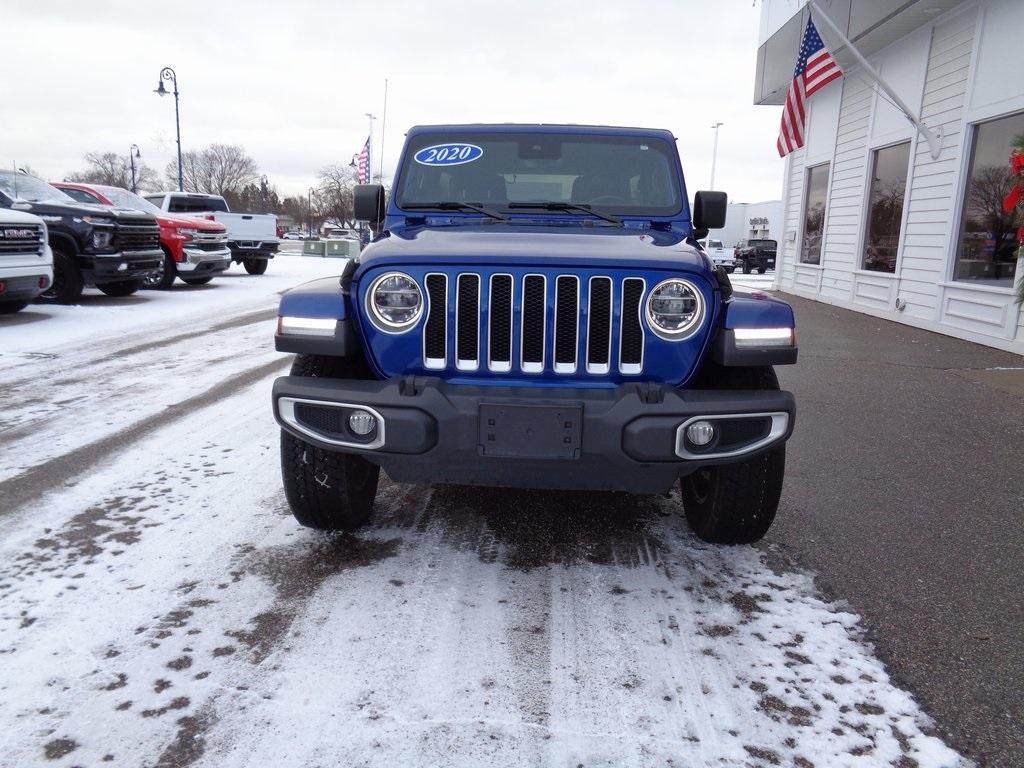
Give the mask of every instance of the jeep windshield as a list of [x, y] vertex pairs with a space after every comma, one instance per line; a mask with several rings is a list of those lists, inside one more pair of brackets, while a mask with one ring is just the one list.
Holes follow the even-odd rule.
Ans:
[[452, 210], [459, 204], [472, 203], [495, 211], [533, 216], [552, 213], [594, 216], [615, 222], [608, 214], [647, 217], [678, 215], [683, 206], [674, 148], [661, 138], [651, 137], [553, 133], [465, 133], [422, 133], [409, 139], [396, 195], [398, 208]]
[[12, 199], [30, 202], [39, 202], [76, 203], [75, 200], [60, 190], [37, 178], [26, 174], [8, 171], [0, 171], [0, 190]]

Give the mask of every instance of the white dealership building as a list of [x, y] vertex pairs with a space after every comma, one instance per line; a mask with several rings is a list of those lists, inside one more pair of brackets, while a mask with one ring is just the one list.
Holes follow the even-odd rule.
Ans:
[[[810, 98], [806, 146], [787, 156], [776, 287], [783, 291], [1024, 354], [1024, 313], [1015, 302], [1013, 287], [1022, 267], [1016, 260], [1016, 232], [1024, 216], [1003, 214], [999, 203], [1012, 184], [1008, 162], [1014, 138], [1024, 135], [1024, 0], [832, 0], [819, 5], [922, 123], [938, 137], [937, 159], [927, 141], [820, 20], [815, 25], [846, 74]], [[784, 103], [808, 11], [805, 5], [791, 0], [763, 0], [754, 102], [765, 106]]]

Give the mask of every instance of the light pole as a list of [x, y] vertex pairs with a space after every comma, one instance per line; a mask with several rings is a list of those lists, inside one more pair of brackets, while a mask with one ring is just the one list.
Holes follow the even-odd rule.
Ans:
[[131, 173], [131, 191], [137, 194], [136, 175], [136, 169], [134, 161], [137, 158], [141, 157], [139, 147], [135, 144], [131, 144], [129, 153]]
[[161, 96], [167, 95], [167, 91], [164, 86], [164, 80], [172, 81], [173, 87], [173, 93], [175, 101], [175, 111], [177, 142], [178, 182], [179, 191], [183, 191], [182, 153], [181, 144], [179, 106], [179, 94], [175, 70], [170, 67], [164, 67], [160, 72], [158, 80], [158, 88], [153, 91]]
[[309, 187], [308, 192], [307, 210], [308, 214], [308, 233], [311, 238], [313, 234], [312, 200], [312, 197], [314, 193], [314, 189]]
[[724, 124], [721, 122], [717, 122], [711, 126], [715, 132], [711, 171], [710, 190], [714, 191], [715, 175], [718, 143], [719, 127]]
[[269, 206], [268, 201], [269, 194], [268, 187], [268, 178], [266, 175], [262, 175], [260, 179], [260, 184], [261, 200], [263, 208], [263, 212], [266, 213]]

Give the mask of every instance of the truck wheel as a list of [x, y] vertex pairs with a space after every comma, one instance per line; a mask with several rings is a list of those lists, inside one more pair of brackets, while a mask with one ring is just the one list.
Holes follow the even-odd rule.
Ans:
[[[286, 497], [296, 520], [304, 526], [322, 530], [354, 530], [364, 524], [371, 515], [379, 478], [380, 467], [357, 455], [322, 450], [282, 430], [281, 435], [281, 468]], [[290, 371], [293, 376], [344, 378], [366, 378], [368, 374], [360, 360], [314, 355], [298, 355]]]
[[82, 295], [84, 284], [83, 278], [72, 254], [67, 251], [64, 246], [52, 246], [54, 279], [49, 288], [40, 295], [38, 299], [45, 302], [64, 304], [75, 304]]
[[757, 271], [759, 275], [762, 275], [766, 273], [767, 269], [762, 267], [763, 268], [758, 268]]
[[158, 271], [151, 273], [142, 279], [142, 287], [146, 289], [161, 290], [167, 290], [173, 285], [176, 275], [175, 263], [168, 252], [164, 252], [163, 257]]
[[182, 278], [185, 283], [191, 286], [196, 286], [208, 284], [213, 279], [212, 276], [203, 276], [205, 277], [187, 278]]
[[113, 297], [122, 297], [131, 295], [137, 292], [141, 286], [140, 280], [124, 280], [96, 285], [97, 288], [106, 295]]
[[0, 302], [0, 315], [16, 313], [28, 305], [28, 301], [7, 301], [3, 302]]
[[752, 269], [749, 263], [745, 262], [742, 267], [742, 270], [743, 274], [751, 274], [752, 270]]
[[[757, 541], [765, 535], [774, 520], [781, 494], [785, 467], [785, 444], [740, 463], [704, 468], [680, 479], [680, 483], [685, 515], [693, 532], [704, 541], [723, 544], [744, 544]], [[696, 388], [745, 389], [778, 389], [777, 379], [771, 367], [725, 368], [709, 363], [701, 373]]]
[[251, 275], [261, 275], [265, 273], [267, 269], [269, 260], [268, 259], [246, 258], [242, 262], [247, 273]]

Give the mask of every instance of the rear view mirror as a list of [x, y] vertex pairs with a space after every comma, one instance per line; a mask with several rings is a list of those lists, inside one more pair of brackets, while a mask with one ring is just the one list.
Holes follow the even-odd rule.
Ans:
[[725, 224], [728, 201], [726, 193], [714, 191], [698, 191], [695, 195], [692, 220], [693, 227], [698, 230], [705, 230], [722, 228]]
[[356, 185], [353, 194], [353, 204], [355, 218], [360, 221], [367, 221], [373, 229], [379, 228], [385, 216], [385, 198], [384, 187], [379, 184]]

